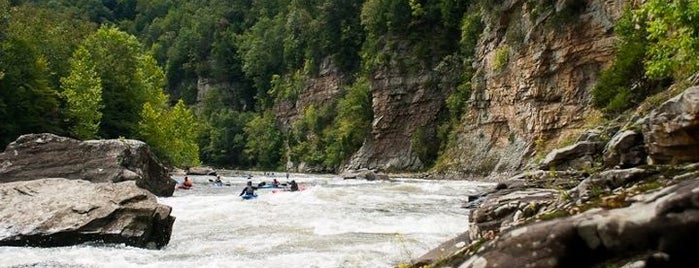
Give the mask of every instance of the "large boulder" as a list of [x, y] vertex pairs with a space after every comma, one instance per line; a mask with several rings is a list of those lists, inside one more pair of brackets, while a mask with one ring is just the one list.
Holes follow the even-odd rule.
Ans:
[[133, 180], [119, 183], [92, 183], [82, 180], [71, 180], [60, 178], [49, 178], [29, 181], [22, 181], [0, 184], [0, 220], [0, 246], [24, 246], [45, 247], [66, 246], [89, 242], [104, 243], [115, 243], [147, 248], [161, 248], [169, 242], [174, 218], [171, 214], [171, 207], [157, 203], [156, 196], [137, 186]]
[[170, 178], [167, 170], [150, 150], [148, 145], [140, 141], [127, 139], [95, 140], [82, 141], [45, 133], [43, 134], [29, 134], [21, 136], [15, 141], [9, 144], [4, 152], [0, 154], [0, 183], [5, 182], [24, 181], [45, 178], [62, 178], [87, 180], [93, 182], [119, 182], [129, 180], [134, 180], [138, 186], [148, 190], [159, 196], [171, 196], [177, 181]]
[[669, 100], [656, 109], [647, 117], [643, 126], [643, 135], [648, 151], [650, 164], [661, 164], [691, 162], [695, 162], [699, 161], [699, 86], [695, 86], [689, 88], [679, 95]]
[[605, 147], [603, 153], [603, 160], [605, 167], [609, 167], [609, 168], [617, 166], [621, 168], [626, 168], [638, 166], [645, 163], [646, 159], [646, 153], [642, 135], [636, 131], [632, 130], [627, 130], [616, 133]]
[[540, 165], [540, 170], [548, 170], [552, 169], [557, 170], [580, 170], [592, 167], [594, 162], [593, 157], [595, 155], [601, 150], [602, 143], [596, 142], [586, 142], [579, 142], [569, 146], [553, 150], [547, 155]]

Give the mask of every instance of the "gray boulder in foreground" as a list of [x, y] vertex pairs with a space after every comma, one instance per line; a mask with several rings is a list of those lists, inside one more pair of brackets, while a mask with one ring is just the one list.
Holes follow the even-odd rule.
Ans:
[[23, 181], [0, 184], [0, 246], [25, 246], [44, 247], [67, 246], [89, 242], [123, 244], [131, 246], [155, 249], [164, 247], [169, 242], [175, 217], [171, 216], [171, 207], [159, 204], [153, 194], [137, 186], [133, 180], [119, 183], [93, 183], [82, 180], [71, 180], [59, 178], [50, 178], [30, 181]]
[[694, 178], [657, 191], [633, 197], [633, 204], [628, 207], [608, 210], [602, 209], [593, 209], [577, 215], [536, 223], [513, 229], [500, 235], [487, 243], [458, 267], [604, 267], [626, 261], [640, 267], [682, 267], [696, 261], [696, 252], [692, 246], [699, 234], [699, 179]]
[[139, 187], [146, 189], [159, 196], [172, 196], [177, 181], [170, 178], [167, 170], [150, 150], [149, 146], [142, 141], [126, 139], [94, 140], [82, 141], [47, 133], [23, 135], [7, 146], [4, 152], [0, 154], [0, 183], [18, 181], [24, 181], [45, 178], [59, 178], [87, 180], [93, 182], [119, 182], [129, 180], [135, 181]]

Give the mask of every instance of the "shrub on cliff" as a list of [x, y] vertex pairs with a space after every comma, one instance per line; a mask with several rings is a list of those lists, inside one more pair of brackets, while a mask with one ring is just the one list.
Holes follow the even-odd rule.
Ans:
[[613, 64], [603, 72], [593, 91], [593, 105], [599, 108], [604, 108], [607, 114], [614, 115], [636, 105], [674, 80], [682, 80], [699, 71], [699, 2], [683, 0], [676, 1], [650, 0], [627, 10], [619, 21], [615, 29], [619, 37], [617, 45], [617, 55]]

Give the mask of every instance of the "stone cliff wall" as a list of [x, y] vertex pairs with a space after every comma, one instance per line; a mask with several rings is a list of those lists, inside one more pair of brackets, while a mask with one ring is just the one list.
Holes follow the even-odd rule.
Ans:
[[322, 63], [319, 69], [319, 73], [315, 76], [306, 80], [304, 88], [300, 93], [297, 100], [293, 101], [288, 101], [284, 100], [276, 102], [274, 107], [274, 111], [282, 128], [286, 131], [291, 127], [294, 122], [298, 120], [308, 106], [313, 105], [317, 108], [329, 105], [340, 97], [340, 90], [344, 83], [344, 76], [328, 57]]
[[445, 100], [458, 84], [458, 79], [459, 63], [454, 61], [452, 57], [447, 56], [437, 62], [435, 67], [423, 62], [421, 65], [400, 68], [412, 57], [408, 53], [399, 51], [393, 55], [394, 60], [387, 65], [377, 70], [371, 78], [372, 108], [374, 115], [371, 132], [358, 152], [352, 158], [346, 169], [360, 169], [365, 168], [390, 171], [414, 171], [424, 168], [425, 164], [418, 154], [413, 135], [419, 130], [425, 140], [435, 140], [438, 118], [445, 108]]
[[[614, 56], [614, 26], [628, 0], [540, 1], [510, 0], [500, 2], [482, 1], [483, 10], [482, 19], [485, 28], [479, 38], [474, 62], [475, 74], [471, 80], [471, 96], [456, 136], [441, 157], [446, 173], [485, 175], [513, 172], [522, 169], [535, 156], [552, 148], [566, 138], [575, 136], [583, 130], [588, 114], [592, 88], [601, 71], [610, 64]], [[430, 139], [435, 140], [440, 117], [446, 110], [445, 100], [459, 84], [454, 73], [463, 71], [458, 60], [449, 59], [448, 52], [429, 52], [439, 57], [415, 64], [409, 49], [398, 45], [395, 51], [386, 51], [389, 61], [374, 71], [369, 78], [372, 96], [373, 121], [372, 128], [360, 150], [352, 157], [345, 169], [360, 169], [364, 168], [393, 171], [416, 171], [426, 166], [414, 147], [414, 134], [419, 130]], [[310, 79], [296, 102], [277, 102], [275, 111], [282, 126], [288, 128], [310, 104], [321, 105], [339, 96], [343, 75], [329, 64], [324, 64], [318, 77]]]
[[613, 59], [614, 34], [613, 27], [623, 10], [624, 0], [614, 0], [558, 1], [554, 4], [536, 4], [532, 1], [515, 1], [493, 4], [483, 14], [485, 29], [480, 38], [476, 54], [477, 71], [472, 80], [472, 95], [467, 113], [463, 119], [457, 140], [447, 153], [448, 167], [454, 172], [476, 173], [484, 175], [514, 171], [522, 168], [539, 150], [550, 149], [545, 145], [556, 143], [558, 138], [570, 136], [579, 132], [583, 126], [591, 97], [590, 92], [599, 74]]

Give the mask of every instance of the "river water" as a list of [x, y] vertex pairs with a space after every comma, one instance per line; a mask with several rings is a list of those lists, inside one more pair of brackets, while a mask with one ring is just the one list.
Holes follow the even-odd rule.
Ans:
[[[209, 183], [211, 176], [192, 176], [195, 186], [189, 190], [176, 190], [173, 197], [159, 198], [159, 202], [170, 205], [176, 218], [170, 243], [162, 250], [150, 250], [119, 245], [83, 245], [55, 248], [0, 247], [0, 267], [269, 267], [291, 268], [296, 267], [392, 267], [416, 258], [468, 229], [468, 211], [460, 207], [468, 196], [493, 185], [468, 181], [435, 181], [411, 179], [399, 179], [388, 181], [343, 180], [338, 176], [290, 174], [305, 190], [297, 192], [274, 192], [270, 189], [259, 189], [257, 199], [244, 200], [238, 196], [247, 180], [246, 175], [232, 175], [221, 178], [232, 186], [215, 187]], [[272, 176], [253, 176], [252, 182], [270, 181]], [[277, 175], [280, 182], [286, 182], [286, 177]], [[180, 182], [183, 177], [174, 177]]]

